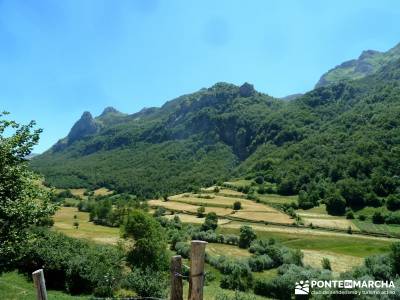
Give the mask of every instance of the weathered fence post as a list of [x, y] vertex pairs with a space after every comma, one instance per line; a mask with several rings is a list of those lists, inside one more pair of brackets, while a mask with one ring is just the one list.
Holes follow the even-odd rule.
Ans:
[[176, 255], [171, 258], [171, 266], [170, 270], [171, 274], [171, 291], [170, 300], [183, 300], [183, 292], [182, 271], [182, 258], [180, 255]]
[[37, 296], [37, 300], [47, 300], [47, 294], [44, 275], [43, 269], [40, 269], [32, 273], [32, 275], [34, 283], [36, 290]]
[[189, 293], [189, 300], [202, 300], [203, 298], [204, 274], [205, 249], [207, 242], [204, 241], [194, 240], [191, 242], [191, 246], [190, 263], [191, 261], [190, 270]]

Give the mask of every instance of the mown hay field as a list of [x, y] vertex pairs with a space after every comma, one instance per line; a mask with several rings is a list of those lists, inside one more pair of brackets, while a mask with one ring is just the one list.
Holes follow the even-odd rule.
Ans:
[[[203, 224], [205, 220], [205, 218], [200, 218], [194, 215], [181, 213], [176, 213], [172, 215], [166, 215], [165, 217], [168, 219], [172, 219], [175, 217], [173, 216], [178, 216], [180, 220], [184, 223], [197, 224]], [[218, 224], [219, 226], [224, 225], [231, 222], [231, 220], [223, 218], [218, 218]]]
[[322, 262], [323, 258], [328, 258], [331, 264], [332, 271], [336, 274], [343, 272], [348, 271], [355, 267], [363, 264], [363, 258], [351, 255], [347, 255], [339, 254], [328, 251], [306, 250], [302, 250], [304, 255], [303, 262], [305, 265], [309, 265], [315, 268], [322, 268]]
[[[197, 211], [200, 206], [188, 204], [187, 203], [177, 202], [169, 200], [170, 201], [153, 200], [149, 200], [148, 203], [150, 207], [156, 206], [157, 207], [163, 207], [169, 210], [181, 212], [184, 212], [197, 213]], [[233, 210], [229, 208], [217, 207], [205, 207], [205, 213], [215, 212], [218, 216], [224, 216], [232, 214]]]
[[[89, 214], [84, 212], [79, 212], [76, 207], [61, 207], [54, 216], [54, 224], [53, 229], [63, 233], [71, 237], [85, 239], [100, 243], [107, 244], [117, 244], [120, 237], [120, 233], [119, 228], [108, 227], [106, 226], [96, 225], [89, 221]], [[74, 222], [78, 222], [80, 226], [76, 229], [74, 226]], [[73, 217], [76, 215], [76, 219]]]
[[[154, 200], [149, 200], [149, 206], [161, 206], [169, 210], [175, 211], [195, 213], [200, 206], [205, 206], [205, 213], [213, 212], [222, 217], [226, 216], [235, 217], [252, 221], [263, 221], [287, 224], [292, 224], [294, 221], [289, 216], [270, 206], [250, 200], [236, 197], [222, 196], [218, 194], [194, 194], [186, 193], [184, 194], [170, 196], [168, 201]], [[238, 201], [241, 203], [241, 209], [237, 211], [233, 211], [233, 204]]]

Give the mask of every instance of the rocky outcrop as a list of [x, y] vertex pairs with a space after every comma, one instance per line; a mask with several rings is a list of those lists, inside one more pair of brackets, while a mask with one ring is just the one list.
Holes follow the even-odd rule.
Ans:
[[241, 98], [242, 97], [248, 97], [252, 96], [255, 92], [254, 86], [253, 85], [246, 82], [241, 86], [240, 86], [239, 90]]
[[68, 139], [68, 143], [70, 144], [75, 141], [84, 137], [90, 135], [97, 133], [99, 127], [98, 125], [92, 116], [91, 113], [86, 111], [87, 112], [84, 112], [80, 119], [74, 124], [69, 133], [67, 137]]

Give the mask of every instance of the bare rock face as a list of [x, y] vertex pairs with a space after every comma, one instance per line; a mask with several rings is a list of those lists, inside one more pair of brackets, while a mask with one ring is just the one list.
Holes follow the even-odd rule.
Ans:
[[70, 131], [68, 135], [68, 142], [70, 143], [83, 137], [89, 135], [96, 133], [98, 129], [98, 125], [95, 121], [91, 114], [92, 113], [85, 111], [87, 112], [84, 112], [80, 119], [73, 126]]
[[252, 96], [255, 92], [254, 86], [253, 85], [246, 82], [241, 86], [240, 86], [239, 90], [240, 96], [244, 97], [248, 97]]

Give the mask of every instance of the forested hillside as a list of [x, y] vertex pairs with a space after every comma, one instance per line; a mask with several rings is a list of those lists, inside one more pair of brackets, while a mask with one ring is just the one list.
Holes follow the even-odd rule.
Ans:
[[[256, 149], [256, 136], [270, 113], [284, 106], [283, 102], [255, 91], [251, 84], [245, 84], [240, 87], [224, 83], [219, 83], [210, 88], [201, 90], [195, 93], [183, 96], [168, 102], [160, 108], [150, 108], [129, 116], [113, 115], [106, 111], [95, 119], [87, 111], [73, 127], [69, 135], [41, 156], [32, 161], [33, 168], [45, 174], [48, 184], [63, 187], [85, 187], [104, 186], [121, 191], [129, 191], [144, 197], [150, 197], [159, 194], [183, 191], [202, 185], [207, 185], [219, 180], [226, 180], [231, 176], [233, 169]], [[103, 122], [106, 117], [109, 122]]]
[[386, 64], [373, 74], [353, 81], [344, 81], [318, 88], [292, 101], [282, 101], [256, 91], [247, 83], [240, 87], [225, 83], [219, 83], [210, 88], [169, 101], [160, 108], [151, 108], [132, 115], [123, 115], [110, 108], [96, 119], [86, 112], [74, 127], [69, 135], [44, 154], [32, 160], [32, 167], [45, 175], [47, 183], [60, 187], [90, 187], [103, 186], [120, 191], [128, 191], [143, 197], [151, 197], [168, 193], [184, 191], [233, 177], [255, 178], [261, 176], [267, 181], [277, 184], [278, 193], [289, 195], [300, 193], [300, 203], [304, 208], [316, 205], [319, 200], [324, 199], [331, 213], [342, 214], [345, 206], [357, 208], [369, 204], [379, 205], [383, 198], [398, 192], [400, 169], [400, 60]]

